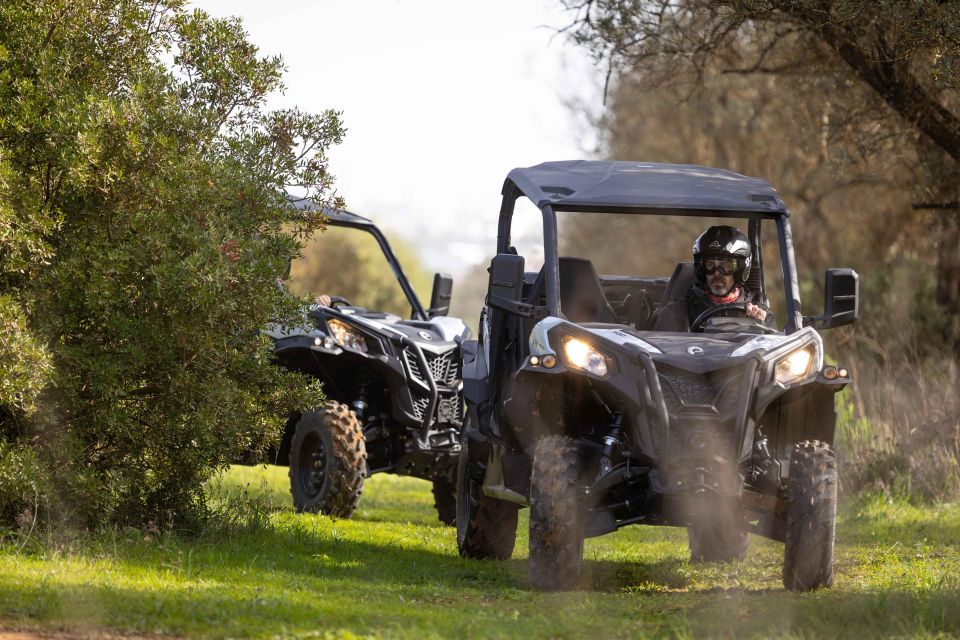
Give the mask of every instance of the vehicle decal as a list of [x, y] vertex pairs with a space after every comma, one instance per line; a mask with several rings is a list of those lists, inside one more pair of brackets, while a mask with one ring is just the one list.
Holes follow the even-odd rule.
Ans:
[[732, 351], [730, 355], [733, 357], [747, 355], [759, 350], [769, 351], [796, 339], [796, 334], [790, 335], [761, 335], [751, 339], [741, 345]]
[[619, 345], [631, 344], [639, 347], [648, 353], [655, 354], [662, 354], [661, 350], [645, 341], [620, 329], [587, 329], [588, 331], [606, 339]]
[[554, 352], [549, 342], [548, 333], [553, 327], [566, 322], [560, 318], [549, 316], [536, 324], [531, 331], [529, 339], [530, 355], [540, 355], [553, 354]]

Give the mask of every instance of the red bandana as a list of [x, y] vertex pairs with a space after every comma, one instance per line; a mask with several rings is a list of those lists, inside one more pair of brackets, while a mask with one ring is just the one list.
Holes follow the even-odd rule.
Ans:
[[735, 287], [732, 291], [725, 296], [717, 296], [708, 292], [707, 295], [708, 300], [715, 305], [720, 304], [726, 304], [735, 302], [741, 297], [741, 291], [740, 287]]

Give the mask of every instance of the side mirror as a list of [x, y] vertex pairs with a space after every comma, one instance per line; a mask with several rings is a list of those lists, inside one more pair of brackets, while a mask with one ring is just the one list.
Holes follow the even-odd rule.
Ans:
[[512, 304], [520, 301], [522, 297], [522, 289], [525, 260], [522, 256], [506, 253], [498, 253], [491, 261], [489, 272], [488, 304], [507, 310], [512, 310]]
[[486, 303], [491, 307], [524, 317], [540, 319], [547, 316], [547, 308], [532, 305], [523, 302], [523, 282], [525, 261], [523, 257], [515, 254], [501, 253], [496, 256], [491, 260], [489, 286]]
[[431, 296], [430, 306], [427, 311], [428, 317], [444, 316], [449, 313], [450, 303], [452, 296], [453, 279], [450, 275], [437, 273], [435, 274]]
[[842, 326], [856, 322], [859, 318], [859, 275], [851, 268], [832, 268], [825, 271], [825, 286], [824, 315], [806, 319], [817, 328], [825, 329]]

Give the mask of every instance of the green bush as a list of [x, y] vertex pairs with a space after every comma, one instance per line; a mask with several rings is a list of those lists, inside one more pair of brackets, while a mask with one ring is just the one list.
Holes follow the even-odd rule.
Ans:
[[42, 499], [48, 494], [49, 480], [42, 465], [30, 447], [16, 446], [0, 441], [0, 522], [25, 530], [32, 529], [36, 524]]
[[47, 380], [50, 368], [49, 355], [28, 328], [26, 316], [21, 308], [10, 295], [0, 295], [0, 405], [18, 409], [25, 412], [31, 412], [35, 409], [34, 403]]
[[90, 526], [109, 521], [132, 525], [193, 526], [206, 514], [203, 481], [243, 452], [261, 450], [275, 441], [287, 411], [320, 402], [317, 385], [271, 365], [270, 342], [256, 331], [271, 320], [294, 319], [302, 302], [276, 286], [276, 278], [321, 220], [286, 206], [285, 189], [294, 184], [325, 205], [341, 205], [331, 192], [324, 151], [343, 135], [337, 112], [266, 111], [265, 96], [281, 87], [281, 60], [259, 56], [237, 20], [216, 20], [199, 11], [188, 12], [181, 0], [102, 2], [98, 0], [25, 0], [0, 3], [0, 216], [9, 225], [0, 235], [0, 323], [0, 364], [21, 363], [0, 376], [0, 430], [6, 449], [57, 476], [56, 493], [40, 496], [50, 518]]

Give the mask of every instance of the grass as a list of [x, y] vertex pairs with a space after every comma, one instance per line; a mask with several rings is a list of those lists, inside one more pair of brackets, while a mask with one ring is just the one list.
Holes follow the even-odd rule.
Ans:
[[846, 503], [838, 526], [837, 579], [833, 589], [802, 595], [784, 592], [780, 580], [782, 545], [755, 538], [747, 561], [733, 565], [693, 565], [686, 560], [686, 533], [679, 529], [634, 527], [586, 542], [584, 577], [578, 592], [542, 595], [529, 590], [526, 575], [525, 512], [513, 561], [503, 563], [468, 561], [457, 558], [454, 531], [437, 523], [426, 482], [383, 475], [369, 479], [358, 513], [348, 521], [296, 514], [290, 509], [284, 469], [236, 467], [211, 488], [219, 500], [236, 505], [240, 493], [259, 501], [267, 515], [228, 520], [195, 539], [129, 530], [102, 533], [66, 544], [23, 544], [23, 540], [8, 535], [0, 551], [0, 628], [87, 635], [128, 634], [228, 637], [244, 636], [429, 638], [438, 637], [606, 638], [734, 636], [741, 637], [960, 637], [960, 505], [920, 507], [875, 497]]

